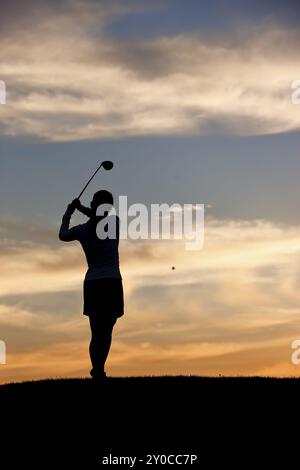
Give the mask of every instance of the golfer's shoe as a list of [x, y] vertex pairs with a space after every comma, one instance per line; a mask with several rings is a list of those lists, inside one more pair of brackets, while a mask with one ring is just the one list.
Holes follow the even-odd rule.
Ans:
[[90, 374], [93, 380], [99, 382], [103, 382], [107, 380], [107, 376], [105, 372], [103, 371], [98, 372], [93, 369], [90, 372]]

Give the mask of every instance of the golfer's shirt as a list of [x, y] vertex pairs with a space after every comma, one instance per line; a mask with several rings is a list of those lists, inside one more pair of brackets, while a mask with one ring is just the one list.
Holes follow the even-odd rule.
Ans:
[[119, 239], [119, 218], [116, 216], [117, 236], [115, 239], [107, 238], [103, 240], [98, 238], [96, 232], [96, 224], [94, 220], [90, 219], [88, 222], [69, 228], [71, 216], [72, 214], [67, 210], [63, 217], [59, 235], [60, 240], [67, 242], [77, 240], [79, 241], [84, 251], [88, 265], [88, 269], [86, 273], [85, 280], [91, 280], [105, 278], [112, 278], [121, 279], [121, 276], [119, 266], [119, 255], [118, 251]]

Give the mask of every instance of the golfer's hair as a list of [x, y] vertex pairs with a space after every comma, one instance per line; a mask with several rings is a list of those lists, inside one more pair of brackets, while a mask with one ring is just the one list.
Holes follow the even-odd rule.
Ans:
[[93, 199], [94, 202], [96, 207], [98, 207], [103, 204], [108, 204], [113, 206], [114, 203], [113, 196], [109, 191], [104, 190], [100, 190], [94, 194]]

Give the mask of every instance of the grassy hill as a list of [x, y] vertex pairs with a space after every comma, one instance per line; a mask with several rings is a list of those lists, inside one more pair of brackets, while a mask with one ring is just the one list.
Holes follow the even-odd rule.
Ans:
[[292, 433], [289, 419], [297, 420], [300, 381], [296, 379], [244, 378], [206, 378], [192, 377], [153, 377], [111, 378], [104, 384], [95, 384], [89, 379], [57, 379], [4, 385], [0, 387], [1, 423], [1, 448], [2, 462], [6, 457], [11, 464], [28, 464], [48, 462], [72, 465], [82, 463], [87, 468], [100, 465], [104, 456], [137, 456], [135, 467], [145, 465], [146, 454], [194, 454], [198, 456], [193, 466], [203, 466], [203, 458], [209, 458], [210, 465], [239, 464], [242, 468], [241, 454], [250, 462], [259, 456], [261, 466], [265, 461], [269, 465], [271, 457], [282, 450], [282, 438], [289, 432], [291, 441], [298, 435]]

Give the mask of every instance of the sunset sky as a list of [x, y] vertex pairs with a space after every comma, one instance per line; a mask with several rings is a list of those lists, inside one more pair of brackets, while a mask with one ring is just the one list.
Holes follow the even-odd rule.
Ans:
[[[122, 241], [120, 245], [121, 268], [125, 290], [126, 312], [116, 325], [108, 370], [111, 376], [152, 374], [249, 375], [300, 375], [300, 367], [291, 363], [291, 342], [300, 338], [300, 228], [299, 224], [300, 126], [300, 107], [291, 103], [291, 82], [300, 78], [300, 40], [299, 25], [300, 3], [295, 0], [237, 0], [200, 2], [195, 0], [26, 1], [2, 0], [0, 10], [0, 79], [6, 82], [6, 105], [0, 105], [0, 340], [6, 341], [7, 365], [0, 365], [0, 382], [42, 378], [50, 376], [87, 376], [89, 371], [88, 343], [89, 329], [87, 318], [82, 315], [82, 281], [85, 271], [85, 260], [78, 243], [60, 243], [57, 232], [67, 203], [76, 196], [92, 171], [105, 159], [113, 159], [115, 166], [113, 172], [98, 174], [82, 199], [87, 204], [97, 189], [110, 189], [115, 196], [127, 194], [129, 203], [205, 203], [205, 248], [197, 252], [187, 252], [182, 241]], [[84, 217], [76, 216], [74, 222], [85, 221]]]

